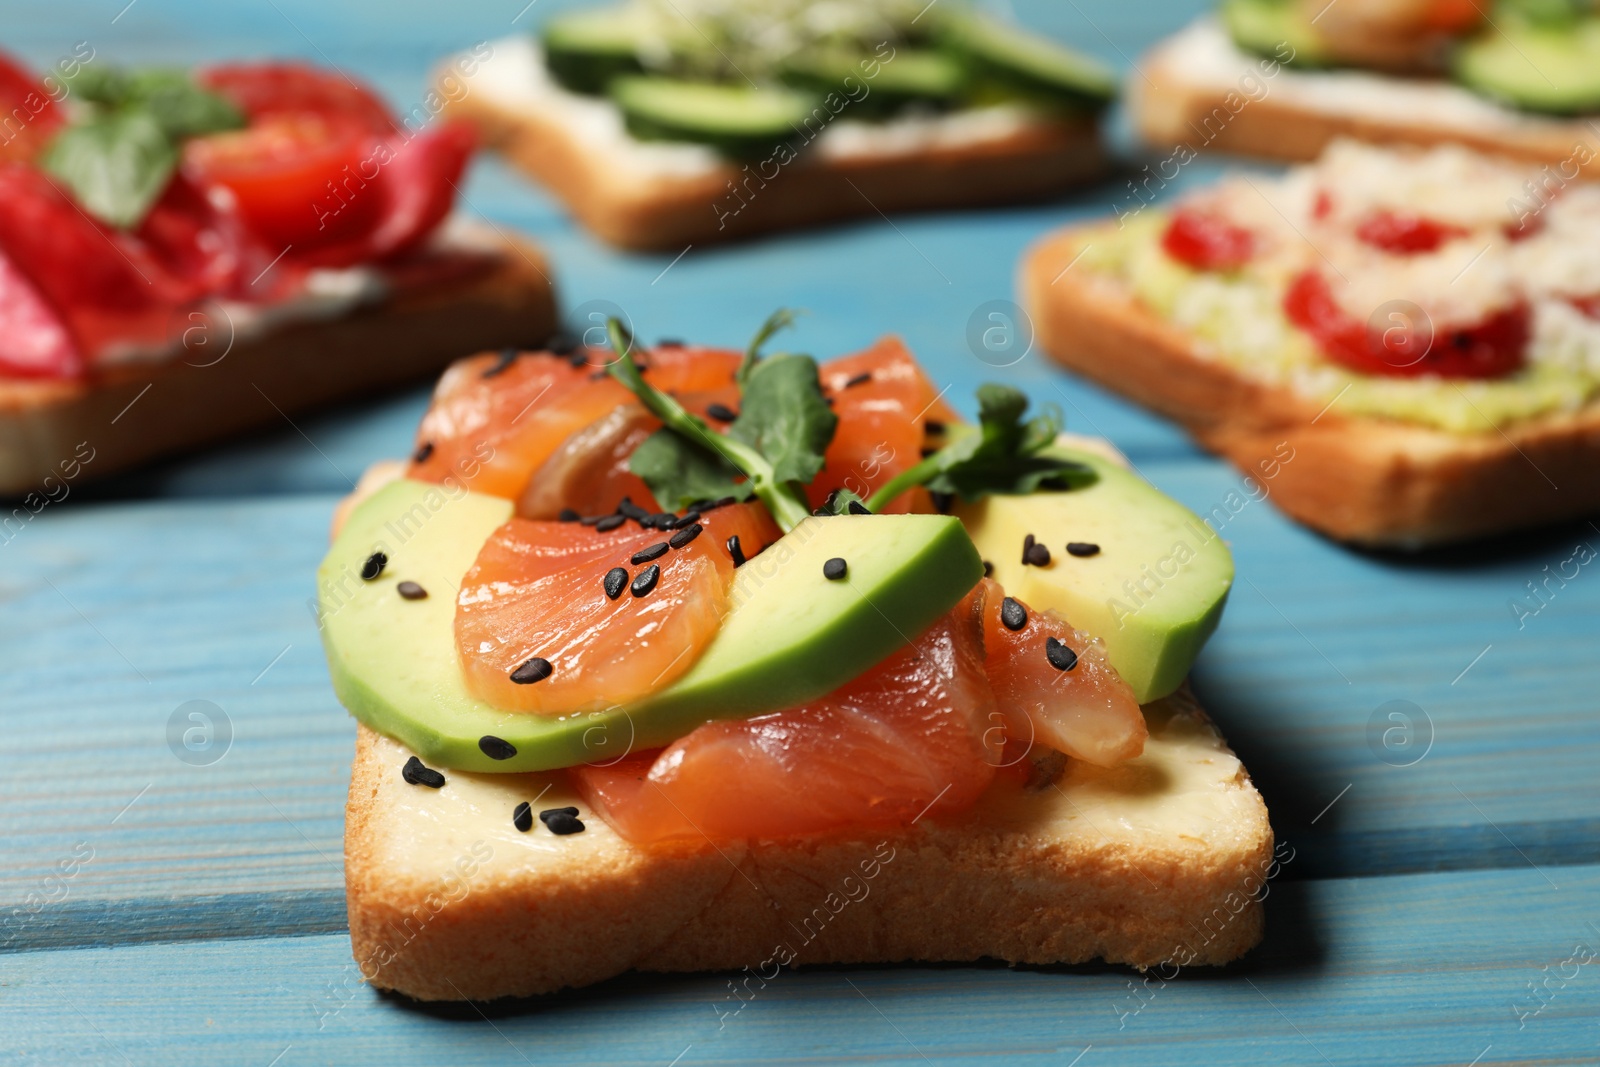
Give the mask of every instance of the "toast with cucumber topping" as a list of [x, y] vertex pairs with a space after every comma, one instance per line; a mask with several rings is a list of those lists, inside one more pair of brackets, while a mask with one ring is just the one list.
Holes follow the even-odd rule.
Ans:
[[[828, 363], [763, 348], [788, 317], [780, 312], [745, 351], [635, 343], [613, 321], [610, 346], [474, 357], [445, 374], [408, 462], [373, 470], [337, 515], [334, 543], [318, 575], [319, 618], [336, 693], [361, 724], [347, 816], [346, 869], [353, 952], [369, 982], [429, 1001], [535, 995], [639, 970], [772, 969], [796, 963], [997, 958], [1036, 963], [1105, 959], [1145, 967], [1226, 963], [1258, 940], [1265, 883], [1275, 871], [1271, 831], [1258, 793], [1183, 684], [1190, 665], [1217, 624], [1232, 580], [1232, 559], [1213, 529], [1130, 473], [1104, 445], [1062, 435], [1058, 416], [1004, 386], [983, 386], [976, 425], [958, 419], [897, 340]], [[1177, 551], [1185, 558], [1155, 596], [1147, 575]]]
[[[968, 9], [880, 0], [839, 9], [835, 18], [821, 19], [804, 4], [762, 0], [725, 4], [631, 0], [623, 6], [585, 9], [552, 17], [538, 37], [498, 40], [441, 68], [440, 91], [490, 144], [555, 193], [582, 223], [613, 245], [661, 250], [885, 212], [958, 207], [1047, 197], [1104, 171], [1098, 117], [1115, 95], [1115, 78], [1102, 64], [1051, 40]], [[476, 70], [470, 79], [457, 74], [465, 60]]]

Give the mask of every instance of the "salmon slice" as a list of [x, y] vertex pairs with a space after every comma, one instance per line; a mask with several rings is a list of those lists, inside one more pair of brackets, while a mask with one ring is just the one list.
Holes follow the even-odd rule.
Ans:
[[[511, 519], [491, 535], [460, 585], [454, 632], [468, 692], [497, 708], [553, 715], [594, 710], [630, 703], [668, 686], [692, 666], [722, 624], [734, 568], [726, 540], [735, 535], [749, 556], [781, 534], [761, 505], [739, 503], [704, 512], [697, 521], [702, 531], [678, 547], [670, 547], [672, 537], [685, 538], [689, 530], [646, 529], [629, 519], [619, 529], [603, 531], [579, 523]], [[613, 598], [605, 578], [620, 568], [624, 584]], [[646, 591], [639, 583], [653, 574], [655, 583]], [[653, 558], [631, 562], [643, 550]]]
[[586, 766], [572, 769], [581, 790], [625, 838], [640, 845], [673, 840], [772, 838], [865, 826], [902, 826], [963, 811], [975, 802], [993, 780], [1000, 756], [990, 718], [995, 705], [983, 667], [980, 618], [970, 597], [909, 645], [841, 689], [801, 707], [748, 719], [708, 723], [656, 754], [634, 756], [606, 767]]
[[993, 579], [983, 579], [974, 595], [982, 618], [985, 666], [1009, 742], [1044, 745], [1095, 765], [1112, 766], [1142, 753], [1148, 726], [1132, 690], [1110, 664], [1102, 641], [1076, 630], [1052, 611], [1035, 611], [1008, 597]]
[[[500, 355], [486, 354], [458, 361], [444, 373], [419, 428], [410, 477], [435, 482], [454, 480], [475, 491], [517, 500], [524, 493], [530, 478], [570, 437], [633, 400], [631, 393], [603, 373], [613, 354], [609, 349], [581, 349], [571, 357], [532, 352], [506, 363]], [[669, 394], [727, 388], [742, 356], [737, 351], [694, 347], [663, 347], [637, 353], [647, 379]]]
[[[808, 489], [814, 506], [819, 505], [836, 489], [848, 489], [865, 498], [896, 475], [921, 461], [928, 420], [948, 421], [954, 417], [901, 340], [887, 336], [859, 354], [830, 361], [821, 368], [820, 379], [839, 419], [837, 432], [825, 455], [825, 467]], [[932, 511], [926, 492], [918, 488], [900, 496], [885, 512]]]

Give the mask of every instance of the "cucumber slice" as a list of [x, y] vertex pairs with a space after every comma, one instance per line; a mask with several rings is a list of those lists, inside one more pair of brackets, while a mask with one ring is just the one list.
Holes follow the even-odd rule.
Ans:
[[640, 72], [643, 68], [637, 56], [643, 29], [635, 9], [626, 6], [574, 12], [550, 20], [541, 34], [547, 69], [560, 84], [572, 91], [595, 95], [603, 93], [610, 81], [620, 75]]
[[878, 117], [890, 115], [916, 102], [949, 107], [961, 99], [967, 83], [965, 66], [952, 56], [933, 50], [898, 47], [890, 59], [846, 49], [816, 49], [794, 57], [785, 63], [781, 76], [788, 84], [823, 95], [836, 91], [850, 99], [849, 114]]
[[[1331, 66], [1332, 60], [1316, 30], [1306, 17], [1301, 5], [1288, 0], [1224, 0], [1219, 10], [1220, 19], [1235, 44], [1242, 50], [1265, 57], [1277, 59], [1296, 67]], [[1285, 62], [1280, 53], [1284, 44], [1292, 49], [1294, 58]]]
[[1112, 70], [1098, 61], [1058, 43], [971, 11], [945, 13], [936, 27], [936, 37], [943, 49], [966, 65], [975, 85], [1004, 85], [1012, 95], [1064, 105], [1077, 109], [1100, 109], [1112, 102], [1117, 92], [1117, 78]]
[[1459, 46], [1451, 66], [1457, 80], [1476, 92], [1522, 109], [1565, 116], [1600, 111], [1600, 18], [1588, 17], [1566, 25], [1504, 19], [1498, 26]]
[[758, 88], [648, 76], [622, 76], [613, 81], [608, 92], [621, 109], [630, 132], [643, 139], [690, 141], [709, 145], [737, 159], [765, 154], [796, 137], [821, 103], [813, 94], [785, 88]]

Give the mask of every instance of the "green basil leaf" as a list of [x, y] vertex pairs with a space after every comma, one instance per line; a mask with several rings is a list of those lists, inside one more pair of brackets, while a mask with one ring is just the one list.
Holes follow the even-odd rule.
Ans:
[[142, 108], [149, 111], [170, 137], [183, 138], [241, 128], [246, 124], [245, 116], [230, 101], [195, 84], [186, 71], [168, 69], [150, 69], [136, 72], [129, 78], [124, 106]]
[[68, 126], [55, 136], [41, 161], [45, 170], [63, 182], [86, 211], [113, 226], [131, 228], [138, 224], [161, 194], [177, 167], [178, 152], [159, 122], [146, 110], [114, 111]]
[[781, 354], [767, 358], [756, 365], [742, 389], [739, 417], [729, 426], [728, 434], [758, 450], [772, 465], [776, 481], [809, 483], [823, 467], [823, 455], [837, 428], [838, 419], [826, 402], [819, 382], [816, 362], [808, 356]]
[[693, 503], [719, 499], [730, 496], [743, 501], [752, 495], [752, 487], [732, 464], [714, 451], [692, 442], [677, 432], [662, 428], [640, 443], [628, 460], [628, 470], [644, 481], [660, 505], [676, 510]]

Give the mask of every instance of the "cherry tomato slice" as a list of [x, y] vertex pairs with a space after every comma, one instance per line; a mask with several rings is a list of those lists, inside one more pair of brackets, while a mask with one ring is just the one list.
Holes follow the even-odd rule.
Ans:
[[1356, 235], [1361, 241], [1371, 246], [1396, 255], [1411, 255], [1433, 252], [1449, 240], [1467, 235], [1471, 231], [1406, 212], [1384, 211], [1373, 214], [1357, 226]]
[[223, 186], [234, 196], [238, 213], [252, 233], [280, 251], [292, 247], [302, 253], [359, 239], [375, 228], [383, 205], [362, 175], [364, 165], [370, 168], [375, 138], [357, 124], [304, 112], [266, 117], [244, 129], [192, 139], [184, 146], [183, 174], [202, 187]]
[[1423, 314], [1396, 310], [1383, 321], [1365, 324], [1347, 314], [1335, 301], [1327, 281], [1314, 269], [1298, 274], [1286, 292], [1283, 305], [1288, 320], [1311, 335], [1328, 359], [1361, 373], [1397, 377], [1438, 376], [1448, 378], [1491, 379], [1511, 374], [1522, 367], [1531, 330], [1531, 312], [1524, 301], [1494, 314], [1472, 327], [1437, 332]]
[[18, 63], [0, 52], [0, 161], [32, 159], [48, 138], [62, 122], [61, 113], [39, 79]]
[[386, 206], [383, 219], [370, 240], [372, 253], [379, 258], [389, 258], [410, 251], [427, 238], [451, 212], [458, 183], [477, 144], [476, 130], [464, 122], [444, 122], [418, 134], [396, 149], [395, 158], [385, 166], [380, 180], [385, 184]]
[[195, 75], [198, 84], [227, 98], [243, 111], [252, 122], [288, 114], [315, 113], [331, 119], [344, 119], [370, 132], [384, 134], [395, 132], [396, 125], [389, 109], [373, 90], [339, 73], [296, 62], [230, 63], [202, 69]]
[[65, 325], [35, 287], [4, 254], [0, 254], [0, 377], [54, 378], [69, 379], [80, 377], [84, 369], [83, 360]]
[[1174, 259], [1198, 270], [1220, 271], [1237, 269], [1249, 261], [1254, 252], [1254, 239], [1250, 231], [1214, 216], [1186, 209], [1178, 209], [1162, 237], [1162, 248]]

